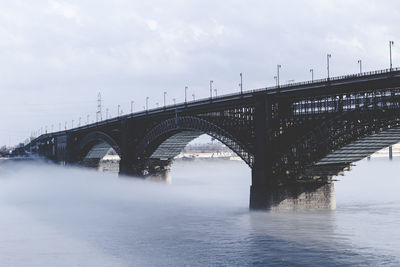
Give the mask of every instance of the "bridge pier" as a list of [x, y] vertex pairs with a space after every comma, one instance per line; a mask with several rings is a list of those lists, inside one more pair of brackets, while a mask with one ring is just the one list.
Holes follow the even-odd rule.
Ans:
[[278, 185], [265, 188], [256, 187], [252, 186], [250, 194], [250, 208], [253, 210], [273, 210], [277, 211], [282, 210], [333, 210], [336, 208], [336, 204], [334, 192], [334, 187], [333, 183], [327, 183], [314, 182], [310, 183], [295, 183], [284, 185]]

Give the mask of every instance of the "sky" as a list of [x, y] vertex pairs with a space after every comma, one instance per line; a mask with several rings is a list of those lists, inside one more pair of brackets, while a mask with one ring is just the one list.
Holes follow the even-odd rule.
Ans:
[[243, 86], [245, 90], [273, 86], [277, 63], [282, 66], [280, 72], [281, 82], [311, 80], [310, 68], [314, 69], [314, 79], [326, 77], [326, 54], [332, 54], [330, 69], [331, 77], [358, 72], [359, 68], [357, 61], [361, 58], [363, 71], [389, 68], [389, 40], [393, 40], [393, 66], [400, 66], [400, 29], [398, 25], [400, 1], [345, 0], [305, 0], [289, 1], [251, 0], [245, 1], [175, 0], [163, 1], [109, 0], [38, 0], [32, 1], [12, 0], [0, 0], [0, 145], [15, 145], [41, 129], [58, 130], [60, 125], [70, 128], [73, 119], [76, 127], [81, 116], [82, 123], [95, 120], [98, 92], [102, 97], [103, 119], [107, 108], [110, 116], [116, 116], [119, 104], [123, 113], [130, 113], [130, 102], [134, 101], [134, 111], [143, 110], [148, 95], [150, 108], [163, 104], [163, 92], [167, 91], [167, 104], [184, 101], [184, 87], [188, 86], [188, 97], [203, 98], [209, 96], [209, 81], [213, 80], [219, 95], [238, 92], [240, 79], [239, 73], [243, 72]]

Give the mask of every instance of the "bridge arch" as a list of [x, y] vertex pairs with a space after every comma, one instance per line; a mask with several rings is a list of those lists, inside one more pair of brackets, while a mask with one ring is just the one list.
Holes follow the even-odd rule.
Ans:
[[330, 177], [338, 174], [344, 170], [348, 169], [352, 163], [360, 160], [386, 147], [400, 142], [400, 111], [396, 108], [387, 107], [385, 108], [379, 107], [379, 102], [374, 105], [368, 105], [337, 115], [326, 121], [305, 135], [300, 138], [292, 145], [287, 153], [283, 154], [279, 160], [296, 166], [291, 173], [293, 178], [295, 174], [301, 178], [318, 177]]
[[88, 165], [93, 167], [98, 165], [99, 161], [108, 153], [111, 147], [120, 157], [121, 153], [120, 147], [118, 144], [112, 137], [105, 133], [100, 131], [94, 131], [84, 136], [81, 140], [79, 144], [79, 160], [85, 164], [83, 165]]
[[226, 130], [219, 126], [211, 122], [201, 118], [189, 116], [185, 116], [183, 117], [178, 117], [165, 120], [154, 127], [145, 135], [135, 149], [134, 154], [134, 158], [142, 160], [147, 160], [153, 158], [164, 158], [166, 160], [170, 160], [181, 152], [188, 143], [201, 135], [206, 134], [216, 139], [225, 145], [240, 157], [251, 168], [254, 162], [254, 157], [250, 150], [235, 137]]

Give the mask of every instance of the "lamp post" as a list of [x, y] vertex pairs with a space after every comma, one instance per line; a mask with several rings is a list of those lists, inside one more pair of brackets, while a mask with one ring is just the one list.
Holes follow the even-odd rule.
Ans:
[[210, 99], [212, 99], [212, 88], [213, 80], [210, 80]]
[[108, 119], [108, 112], [109, 112], [108, 108], [106, 108], [106, 119]]
[[312, 69], [310, 69], [311, 75], [311, 82], [313, 82], [314, 78], [314, 70]]
[[148, 102], [149, 98], [147, 95], [146, 100], [146, 111], [148, 111]]
[[156, 103], [156, 107], [158, 108], [159, 107], [159, 103], [157, 101]]
[[240, 74], [240, 91], [242, 95], [243, 93], [243, 85], [242, 76], [243, 76], [241, 72]]
[[71, 129], [74, 128], [74, 120], [72, 120], [71, 127]]
[[78, 125], [80, 128], [81, 124], [81, 117], [79, 117], [79, 125]]
[[389, 48], [390, 52], [389, 50], [390, 54], [390, 72], [392, 69], [392, 46], [394, 45], [394, 41], [389, 41]]
[[131, 113], [133, 113], [133, 107], [134, 101], [131, 101]]
[[217, 94], [217, 89], [214, 89], [215, 95], [215, 97], [219, 96]]
[[195, 101], [195, 94], [193, 92], [193, 95], [192, 93], [193, 101]]
[[329, 61], [330, 63], [331, 54], [327, 54], [327, 77], [329, 81], [330, 76]]
[[176, 105], [176, 98], [173, 98], [174, 105]]
[[65, 130], [67, 130], [67, 122], [65, 122]]
[[118, 105], [117, 116], [118, 118], [120, 115], [120, 105]]
[[362, 72], [362, 60], [361, 59], [357, 61], [359, 65], [360, 75]]
[[276, 86], [278, 86], [277, 76], [274, 76], [274, 78]]
[[165, 90], [163, 95], [164, 103], [164, 109], [166, 106], [166, 96], [167, 92]]
[[187, 92], [188, 86], [185, 86], [185, 105], [187, 102]]
[[277, 86], [279, 87], [280, 80], [279, 71], [281, 67], [281, 66], [279, 63], [277, 66]]
[[89, 124], [90, 115], [88, 113], [87, 118], [87, 124]]

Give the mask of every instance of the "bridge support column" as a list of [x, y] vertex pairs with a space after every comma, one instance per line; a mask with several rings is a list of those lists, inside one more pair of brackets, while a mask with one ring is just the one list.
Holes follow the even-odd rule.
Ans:
[[272, 105], [271, 96], [256, 96], [254, 121], [255, 127], [255, 162], [252, 171], [252, 183], [250, 191], [250, 209], [269, 209], [273, 203], [272, 195], [274, 184], [276, 184], [272, 171], [272, 160], [273, 158], [271, 144], [271, 135]]
[[273, 130], [272, 113], [272, 103], [270, 95], [262, 97], [258, 96], [255, 102], [255, 116], [254, 120], [255, 126], [255, 162], [252, 171], [252, 183], [250, 191], [250, 209], [255, 210], [280, 210], [319, 209], [330, 210], [336, 207], [333, 189], [333, 184], [326, 182], [311, 181], [307, 182], [300, 182], [294, 181], [291, 183], [285, 182], [273, 172], [273, 168], [274, 154], [279, 155], [276, 150], [279, 149], [279, 145], [273, 144], [272, 139]]

